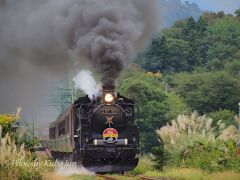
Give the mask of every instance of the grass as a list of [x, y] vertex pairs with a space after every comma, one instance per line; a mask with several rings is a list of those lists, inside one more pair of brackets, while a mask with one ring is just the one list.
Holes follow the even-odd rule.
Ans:
[[[227, 172], [223, 172], [211, 174], [209, 174], [206, 172], [200, 170], [183, 168], [184, 169], [167, 169], [162, 172], [154, 171], [148, 171], [143, 174], [138, 175], [134, 176], [130, 176], [112, 175], [107, 175], [110, 177], [117, 178], [115, 179], [122, 180], [141, 180], [142, 177], [146, 177], [159, 179], [164, 180], [240, 180], [240, 173], [232, 172], [231, 171]], [[72, 176], [68, 179], [71, 180], [101, 180], [103, 179], [95, 176], [79, 175], [75, 175], [77, 176]], [[56, 178], [62, 180], [58, 177], [57, 176]], [[55, 179], [51, 179], [51, 180], [55, 180]]]
[[102, 179], [95, 176], [89, 175], [81, 175], [77, 174], [79, 175], [66, 176], [60, 175], [55, 172], [46, 172], [45, 174], [44, 172], [43, 179], [44, 180], [100, 180]]
[[[222, 172], [214, 173], [211, 174], [207, 172], [200, 169], [186, 168], [166, 168], [162, 171], [158, 171], [154, 170], [153, 165], [154, 165], [150, 157], [146, 156], [145, 156], [140, 159], [138, 166], [132, 171], [126, 174], [129, 175], [135, 175], [134, 179], [140, 179], [141, 177], [145, 177], [160, 178], [166, 180], [217, 180], [240, 180], [240, 171], [239, 173], [231, 171]], [[120, 180], [128, 179], [122, 176], [113, 176]]]
[[149, 156], [142, 156], [144, 157], [140, 158], [138, 165], [134, 170], [129, 172], [128, 174], [131, 175], [138, 175], [143, 174], [148, 171], [152, 171], [154, 170], [153, 165], [154, 165], [153, 162]]
[[[231, 126], [225, 127], [225, 125], [219, 121], [217, 126], [212, 125], [212, 119], [205, 116], [201, 116], [196, 113], [188, 115], [179, 115], [176, 120], [173, 120], [172, 123], [165, 126], [161, 128], [157, 132], [161, 138], [164, 144], [164, 148], [160, 147], [161, 146], [157, 147], [155, 153], [154, 151], [156, 166], [161, 167], [162, 165], [173, 168], [186, 168], [201, 169], [210, 173], [226, 171], [240, 171], [240, 159], [235, 152], [237, 151], [236, 144], [237, 140], [240, 138], [240, 134], [238, 130], [235, 126]], [[165, 159], [164, 164], [162, 163], [161, 159]]]
[[164, 178], [180, 180], [240, 180], [240, 173], [229, 171], [210, 174], [207, 172], [197, 169], [182, 168], [180, 169], [175, 168], [173, 169], [166, 169], [162, 172], [156, 171], [148, 171], [143, 174], [143, 176], [155, 178]]
[[[107, 176], [112, 177], [119, 180], [141, 180], [142, 177], [146, 177], [159, 179], [164, 180], [240, 180], [240, 171], [239, 173], [231, 171], [213, 173], [209, 173], [205, 171], [199, 169], [187, 168], [166, 168], [161, 171], [154, 170], [153, 165], [154, 165], [149, 156], [145, 156], [140, 159], [138, 166], [132, 171], [125, 173], [125, 176], [120, 175], [116, 174], [107, 175]], [[103, 178], [95, 176], [96, 175], [85, 175], [81, 174], [69, 176], [64, 176], [60, 175], [55, 172], [45, 172], [43, 175], [43, 180], [103, 180]]]
[[211, 177], [213, 180], [240, 180], [240, 173], [233, 172], [229, 171], [230, 172], [224, 172], [212, 174]]
[[165, 170], [161, 173], [160, 174], [164, 177], [169, 177], [177, 179], [192, 180], [210, 180], [210, 177], [208, 173], [201, 171], [203, 170], [193, 169], [182, 168], [180, 169], [169, 169]]
[[[107, 176], [115, 178], [119, 180], [139, 180], [143, 177], [156, 178], [156, 179], [167, 180], [240, 180], [240, 173], [230, 171], [214, 173], [211, 174], [205, 171], [199, 169], [183, 168], [166, 168], [162, 171], [157, 171], [153, 169], [153, 164], [149, 157], [145, 156], [146, 157], [141, 158], [139, 164], [135, 170], [132, 171], [124, 174], [126, 175], [124, 176], [116, 174], [107, 175]], [[85, 175], [73, 175], [69, 177], [63, 176], [61, 176], [55, 173], [51, 173], [49, 172], [43, 176], [43, 180], [103, 180], [103, 178], [95, 176]]]
[[41, 179], [41, 173], [44, 172], [42, 168], [37, 166], [33, 166], [33, 158], [31, 153], [25, 150], [25, 149], [24, 145], [18, 146], [17, 146], [15, 142], [8, 133], [3, 137], [2, 138], [1, 127], [0, 125], [0, 179]]
[[[158, 171], [154, 170], [153, 166], [153, 162], [152, 162], [150, 157], [149, 156], [145, 156], [140, 159], [138, 166], [132, 171], [125, 173], [125, 176], [114, 174], [116, 175], [108, 175], [108, 176], [115, 178], [119, 180], [135, 180], [133, 179], [139, 180], [143, 177], [147, 177], [159, 179], [164, 180], [240, 180], [240, 173], [230, 171], [222, 172], [211, 174], [205, 171], [199, 169], [183, 168], [166, 168], [162, 171]], [[96, 179], [98, 180], [102, 179], [94, 176], [87, 176], [77, 175], [71, 177], [71, 180], [87, 180]]]

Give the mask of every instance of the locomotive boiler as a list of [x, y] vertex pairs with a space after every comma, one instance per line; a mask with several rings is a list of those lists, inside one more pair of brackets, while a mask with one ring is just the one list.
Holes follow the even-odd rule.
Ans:
[[139, 145], [139, 134], [138, 117], [139, 111], [137, 106], [132, 100], [115, 93], [114, 87], [104, 87], [100, 95], [91, 99], [87, 96], [81, 97], [77, 100], [62, 114], [58, 117], [56, 121], [52, 122], [49, 127], [49, 141], [48, 143], [53, 157], [56, 158], [80, 163], [89, 170], [95, 172], [122, 172], [131, 170], [136, 167], [138, 163]]

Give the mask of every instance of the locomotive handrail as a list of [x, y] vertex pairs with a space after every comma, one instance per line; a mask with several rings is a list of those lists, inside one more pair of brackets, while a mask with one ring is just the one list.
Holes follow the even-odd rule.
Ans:
[[81, 103], [77, 103], [79, 104], [75, 104], [75, 108], [76, 107], [80, 105], [80, 107], [84, 105], [89, 105], [90, 103], [85, 104]]
[[[80, 109], [82, 109], [82, 106], [89, 106], [89, 102], [88, 104], [77, 104], [74, 106], [76, 107], [80, 105]], [[80, 115], [78, 111], [77, 112], [78, 117]]]
[[137, 120], [137, 125], [139, 128], [139, 123], [140, 111], [139, 106], [135, 104], [131, 103], [121, 103], [124, 105], [130, 105], [136, 107], [138, 112], [137, 113], [137, 117], [138, 115]]

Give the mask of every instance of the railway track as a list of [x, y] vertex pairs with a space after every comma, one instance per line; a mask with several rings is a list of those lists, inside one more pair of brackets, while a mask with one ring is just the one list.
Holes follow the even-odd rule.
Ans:
[[[135, 180], [171, 180], [168, 178], [157, 178], [143, 177], [137, 177], [125, 176], [130, 180], [130, 179]], [[105, 175], [100, 175], [98, 174], [97, 176], [105, 180], [120, 180], [118, 178], [112, 177]]]
[[141, 177], [140, 180], [164, 180], [161, 178], [155, 178], [145, 177]]
[[119, 180], [116, 178], [111, 177], [104, 175], [100, 175], [98, 174], [97, 176], [105, 180]]
[[141, 177], [138, 179], [143, 180], [175, 180], [175, 179], [164, 177], [155, 178], [145, 177]]

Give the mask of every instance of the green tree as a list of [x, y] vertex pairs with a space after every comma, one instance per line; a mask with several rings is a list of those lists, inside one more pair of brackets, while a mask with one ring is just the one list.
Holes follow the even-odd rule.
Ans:
[[234, 60], [234, 61], [226, 63], [225, 66], [226, 73], [227, 71], [230, 75], [235, 77], [240, 80], [240, 60]]
[[238, 9], [233, 13], [236, 14], [237, 17], [240, 17], [240, 9]]
[[208, 45], [208, 51], [207, 56], [208, 54], [208, 60], [210, 61], [214, 59], [218, 59], [223, 63], [229, 60], [230, 59], [239, 59], [240, 57], [239, 51], [240, 43], [240, 23], [236, 18], [232, 17], [224, 17], [224, 18], [217, 20], [213, 25], [208, 27], [207, 34], [204, 40]]
[[167, 112], [166, 117], [166, 118], [169, 122], [175, 118], [180, 114], [184, 114], [190, 112], [190, 108], [185, 104], [187, 103], [184, 103], [182, 98], [177, 94], [174, 92], [169, 92], [168, 94], [167, 92], [167, 97], [166, 101], [169, 106], [170, 110]]
[[155, 71], [159, 70], [164, 73], [186, 71], [192, 71], [196, 65], [200, 65], [206, 62], [207, 54], [207, 47], [205, 44], [201, 43], [201, 39], [205, 36], [205, 32], [207, 28], [207, 24], [205, 20], [201, 18], [196, 22], [191, 16], [190, 18], [176, 22], [172, 28], [166, 29], [161, 32], [158, 36], [154, 37], [151, 44], [145, 53], [141, 54], [141, 57], [139, 62], [143, 68], [149, 71]]
[[124, 80], [119, 87], [120, 92], [125, 96], [133, 100], [139, 106], [140, 110], [140, 137], [141, 149], [145, 152], [151, 152], [152, 148], [158, 145], [157, 137], [155, 134], [156, 129], [160, 128], [167, 123], [166, 118], [166, 114], [169, 110], [169, 106], [166, 101], [167, 97], [165, 94], [164, 90], [161, 86], [161, 81], [158, 76], [149, 76], [141, 70], [131, 69], [131, 71], [125, 75]]
[[170, 28], [162, 30], [156, 37], [154, 37], [151, 44], [144, 54], [143, 52], [139, 61], [137, 61], [142, 67], [148, 71], [156, 72], [158, 69], [163, 73], [171, 73], [187, 71], [191, 72], [200, 67], [206, 67], [211, 70], [221, 70], [224, 68], [224, 64], [235, 59], [240, 59], [240, 55], [239, 51], [240, 45], [240, 23], [239, 18], [229, 15], [225, 15], [223, 11], [218, 13], [204, 13], [197, 21], [191, 17], [184, 20], [178, 21]]
[[234, 78], [230, 76], [225, 72], [195, 72], [191, 74], [187, 73], [181, 73], [173, 75], [171, 80], [169, 82], [176, 92], [180, 94], [184, 99], [184, 101], [193, 109], [191, 110], [196, 110], [201, 113], [206, 113], [219, 110], [220, 109], [228, 109], [237, 112], [237, 104], [240, 100], [239, 94], [240, 84], [239, 80]]

